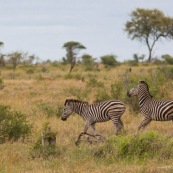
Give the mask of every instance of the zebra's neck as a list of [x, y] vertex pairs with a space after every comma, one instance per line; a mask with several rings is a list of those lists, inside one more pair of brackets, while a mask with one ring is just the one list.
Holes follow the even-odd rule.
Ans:
[[147, 102], [147, 105], [149, 101], [150, 102], [152, 98], [149, 92], [147, 91], [142, 91], [144, 92], [140, 92], [139, 95], [139, 103], [140, 107], [143, 107]]
[[86, 110], [88, 106], [88, 104], [84, 103], [80, 102], [82, 103], [79, 103], [75, 105], [74, 106], [74, 112], [82, 116], [82, 118], [85, 114]]

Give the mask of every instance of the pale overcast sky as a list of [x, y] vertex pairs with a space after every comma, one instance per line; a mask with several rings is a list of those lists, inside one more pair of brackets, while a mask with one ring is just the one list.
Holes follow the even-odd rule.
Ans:
[[[61, 60], [66, 53], [64, 49], [62, 49], [63, 44], [68, 41], [77, 41], [83, 44], [87, 49], [81, 51], [81, 54], [87, 53], [98, 59], [102, 56], [108, 54], [112, 54], [117, 55], [119, 61], [123, 61], [128, 59], [132, 59], [133, 53], [144, 54], [148, 54], [147, 46], [137, 41], [131, 41], [124, 31], [125, 23], [130, 19], [129, 14], [137, 8], [149, 8], [151, 9], [156, 8], [164, 12], [164, 14], [173, 17], [173, 0], [0, 0], [0, 41], [4, 42], [4, 46], [1, 52], [8, 53], [15, 51], [22, 51], [27, 52], [30, 54], [34, 54], [43, 60]], [[168, 41], [164, 40], [156, 44], [154, 51], [154, 56], [160, 56], [164, 54], [168, 54], [173, 55], [173, 41]]]

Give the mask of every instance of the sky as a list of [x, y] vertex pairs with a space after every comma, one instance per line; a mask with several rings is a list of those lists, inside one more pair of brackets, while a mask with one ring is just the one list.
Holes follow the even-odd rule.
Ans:
[[[83, 54], [89, 54], [98, 59], [102, 56], [110, 54], [116, 55], [118, 61], [124, 61], [129, 59], [133, 59], [133, 54], [137, 52], [138, 56], [143, 54], [148, 55], [148, 50], [145, 44], [134, 40], [132, 41], [124, 30], [125, 24], [130, 18], [130, 13], [137, 8], [156, 9], [163, 11], [165, 15], [173, 17], [173, 0], [0, 0], [0, 41], [4, 43], [1, 53], [10, 53], [16, 51], [21, 51], [36, 55], [38, 57], [42, 60], [60, 60], [66, 55], [66, 51], [62, 47], [65, 42], [72, 41], [77, 41], [84, 45], [86, 49], [80, 51], [80, 56]], [[168, 54], [173, 55], [173, 41], [162, 40], [157, 43], [154, 48], [153, 55], [155, 57], [159, 57], [164, 54]]]

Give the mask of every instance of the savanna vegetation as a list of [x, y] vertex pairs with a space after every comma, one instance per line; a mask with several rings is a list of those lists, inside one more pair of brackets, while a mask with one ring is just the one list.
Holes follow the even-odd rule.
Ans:
[[[118, 66], [109, 68], [101, 64], [98, 65], [98, 69], [93, 68], [93, 70], [88, 71], [84, 64], [79, 64], [74, 68], [73, 72], [69, 74], [70, 65], [66, 65], [59, 63], [48, 63], [36, 65], [18, 65], [15, 71], [15, 75], [11, 75], [13, 71], [10, 65], [6, 67], [1, 67], [0, 113], [1, 117], [0, 150], [1, 155], [0, 160], [0, 171], [4, 172], [98, 172], [159, 172], [172, 171], [173, 151], [172, 122], [153, 122], [138, 136], [134, 135], [138, 125], [142, 118], [139, 113], [138, 104], [136, 98], [127, 98], [126, 93], [127, 89], [134, 85], [140, 80], [147, 80], [150, 86], [150, 90], [154, 97], [160, 99], [173, 99], [173, 94], [172, 90], [173, 86], [172, 78], [173, 74], [173, 67], [170, 65], [159, 65], [144, 63], [139, 63], [138, 66], [131, 66], [127, 63], [123, 63]], [[78, 99], [92, 103], [98, 101], [109, 99], [119, 99], [125, 103], [128, 108], [122, 118], [124, 125], [124, 132], [118, 136], [114, 136], [114, 127], [111, 121], [95, 125], [98, 132], [106, 137], [106, 141], [99, 143], [99, 142], [91, 144], [86, 142], [81, 142], [79, 146], [75, 145], [76, 138], [83, 128], [84, 124], [83, 120], [76, 114], [71, 115], [66, 122], [60, 120], [64, 102], [68, 98]], [[56, 135], [56, 145], [43, 146], [41, 143], [41, 132], [50, 127], [50, 135]]]
[[[163, 13], [157, 10], [150, 11], [138, 9], [132, 13], [131, 21], [126, 22], [126, 30], [129, 36], [133, 39], [137, 39], [147, 44], [149, 51], [149, 56], [146, 60], [144, 55], [139, 55], [135, 53], [132, 58], [124, 62], [119, 62], [116, 55], [108, 54], [100, 57], [100, 61], [89, 54], [85, 54], [78, 58], [79, 51], [87, 48], [80, 43], [75, 41], [66, 42], [62, 47], [66, 50], [66, 56], [62, 58], [62, 61], [49, 61], [41, 62], [37, 56], [23, 52], [17, 51], [5, 54], [0, 50], [0, 157], [0, 172], [9, 173], [29, 172], [40, 173], [50, 173], [54, 172], [67, 173], [81, 173], [85, 172], [102, 173], [114, 172], [121, 173], [127, 172], [132, 173], [158, 173], [173, 172], [173, 126], [172, 122], [152, 122], [139, 135], [135, 135], [137, 128], [143, 117], [140, 114], [138, 102], [137, 98], [131, 98], [127, 97], [127, 90], [139, 82], [139, 80], [145, 80], [149, 85], [150, 91], [154, 98], [161, 99], [173, 99], [173, 57], [167, 54], [163, 55], [159, 58], [152, 58], [152, 51], [155, 44], [160, 38], [168, 38], [172, 39], [172, 18], [165, 17]], [[77, 99], [91, 103], [111, 99], [118, 99], [125, 103], [127, 108], [122, 118], [124, 125], [124, 129], [120, 135], [114, 136], [114, 126], [111, 121], [98, 124], [96, 124], [97, 132], [105, 137], [106, 141], [83, 141], [76, 147], [75, 142], [79, 134], [83, 129], [84, 123], [79, 115], [72, 114], [66, 122], [61, 121], [60, 117], [62, 113], [64, 103], [66, 99]], [[4, 42], [0, 42], [0, 49], [4, 46]], [[156, 20], [157, 14], [161, 17]]]

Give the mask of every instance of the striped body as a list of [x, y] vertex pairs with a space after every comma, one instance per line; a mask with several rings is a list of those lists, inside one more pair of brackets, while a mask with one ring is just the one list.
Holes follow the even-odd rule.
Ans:
[[77, 100], [66, 100], [65, 104], [64, 105], [64, 110], [63, 114], [61, 118], [63, 120], [65, 120], [74, 112], [80, 115], [84, 119], [85, 123], [86, 121], [85, 126], [83, 131], [85, 134], [90, 126], [93, 130], [95, 135], [95, 123], [100, 122], [104, 122], [110, 120], [112, 120], [116, 127], [116, 132], [117, 134], [119, 130], [122, 129], [123, 125], [122, 121], [120, 119], [125, 110], [125, 105], [121, 102], [117, 100], [111, 100], [95, 103], [90, 105], [88, 102], [84, 102]]
[[166, 101], [156, 100], [152, 99], [149, 103], [148, 106], [145, 105], [140, 108], [142, 114], [147, 115], [145, 116], [150, 116], [152, 120], [159, 121], [168, 121], [173, 120], [173, 101], [169, 100], [171, 101]]
[[149, 91], [148, 84], [144, 81], [140, 81], [138, 85], [129, 90], [127, 94], [129, 96], [137, 96], [139, 100], [140, 110], [142, 114], [144, 117], [144, 119], [139, 126], [138, 129], [139, 130], [149, 124], [152, 120], [159, 121], [168, 121], [173, 120], [173, 100], [166, 100], [168, 101], [160, 100], [156, 100], [151, 96]]

